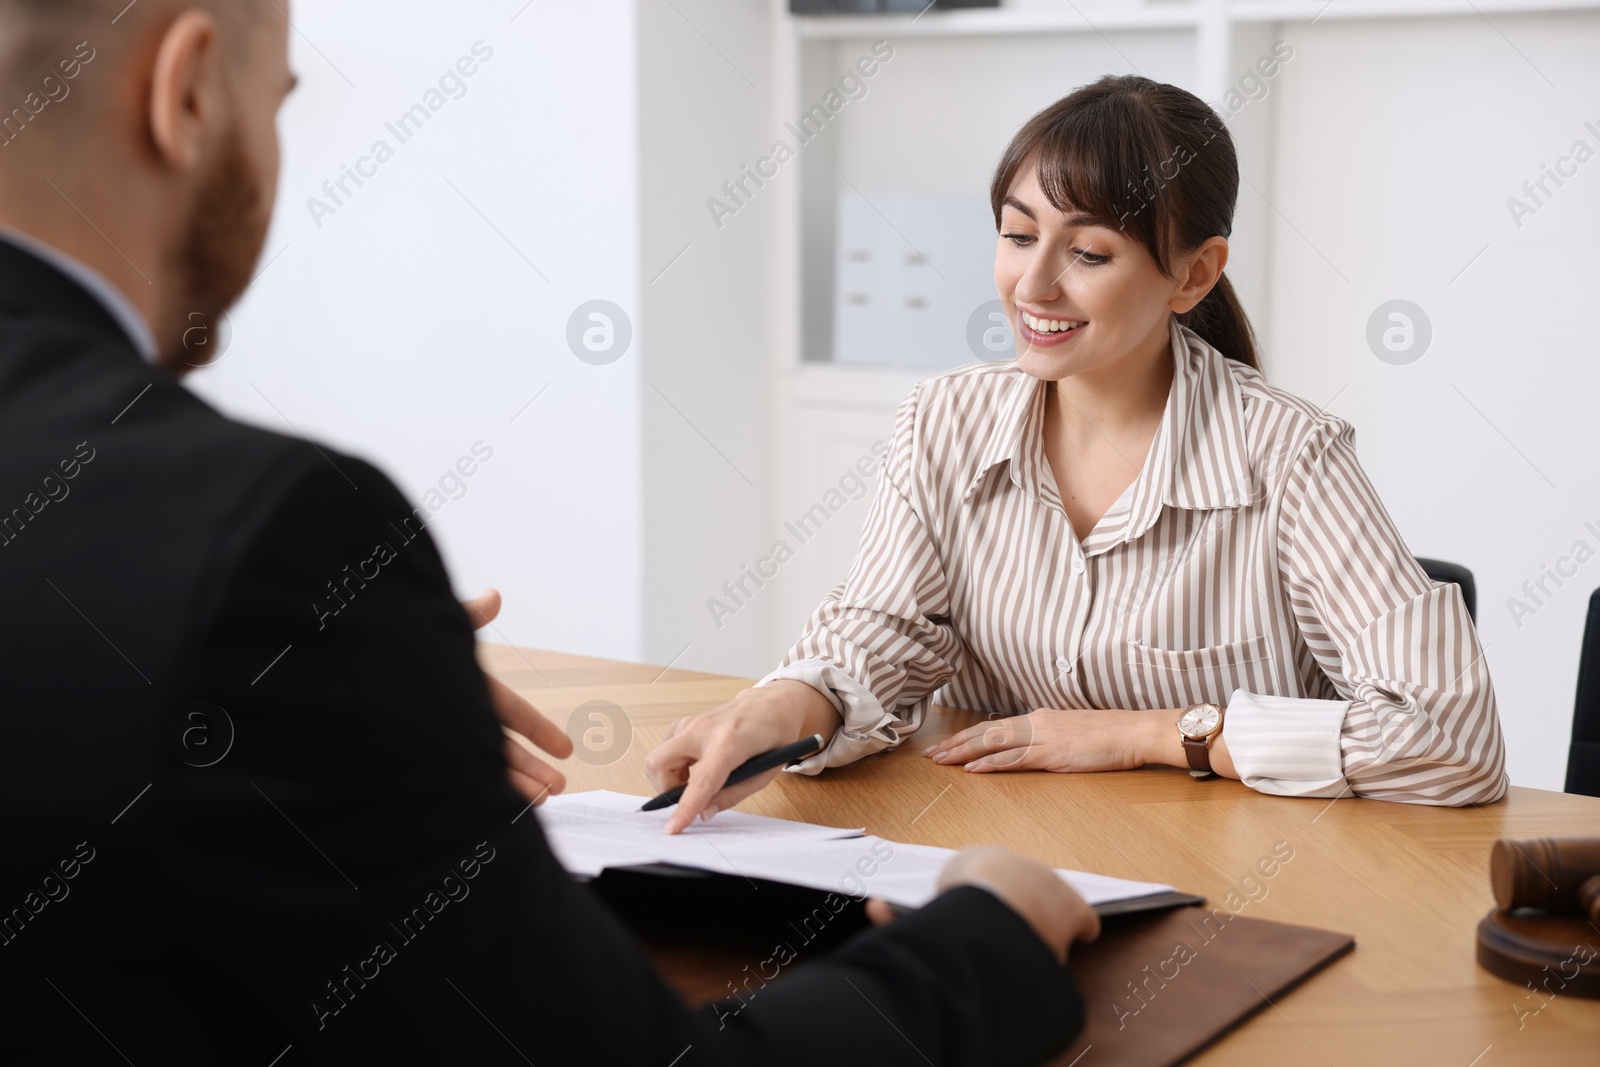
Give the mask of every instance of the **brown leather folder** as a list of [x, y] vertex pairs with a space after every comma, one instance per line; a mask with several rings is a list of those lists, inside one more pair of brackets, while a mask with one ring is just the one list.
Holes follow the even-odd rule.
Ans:
[[1073, 947], [1070, 963], [1086, 1001], [1086, 1026], [1076, 1042], [1055, 1063], [1061, 1067], [1081, 1061], [1085, 1067], [1165, 1067], [1185, 1060], [1319, 970], [1355, 947], [1350, 935], [1233, 915], [1221, 908], [1185, 907], [1154, 914], [1148, 913], [1106, 919], [1098, 942]]

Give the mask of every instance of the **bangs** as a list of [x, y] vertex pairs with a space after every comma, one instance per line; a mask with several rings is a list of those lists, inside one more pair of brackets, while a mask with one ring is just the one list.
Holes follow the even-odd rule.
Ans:
[[[1001, 205], [1018, 173], [1028, 166], [1036, 167], [1041, 190], [1050, 204], [1065, 214], [1086, 214], [1111, 229], [1117, 229], [1148, 249], [1163, 273], [1168, 270], [1174, 241], [1172, 181], [1190, 149], [1172, 139], [1157, 118], [1132, 94], [1106, 94], [1093, 99], [1069, 98], [1075, 106], [1061, 107], [1067, 100], [1038, 114], [1018, 132], [1002, 160], [990, 190], [997, 228]], [[1203, 145], [1215, 134], [1205, 133], [1194, 145]]]

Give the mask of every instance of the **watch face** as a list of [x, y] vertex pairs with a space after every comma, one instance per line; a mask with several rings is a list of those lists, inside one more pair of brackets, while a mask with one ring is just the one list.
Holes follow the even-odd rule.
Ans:
[[1185, 711], [1179, 719], [1179, 727], [1184, 735], [1193, 738], [1205, 737], [1217, 729], [1220, 721], [1220, 710], [1211, 705], [1202, 705]]

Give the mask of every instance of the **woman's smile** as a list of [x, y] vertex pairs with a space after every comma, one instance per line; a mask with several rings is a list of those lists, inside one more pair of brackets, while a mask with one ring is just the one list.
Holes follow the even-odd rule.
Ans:
[[1079, 335], [1088, 321], [1063, 317], [1035, 314], [1025, 309], [1018, 308], [1018, 334], [1032, 347], [1048, 347], [1062, 344]]

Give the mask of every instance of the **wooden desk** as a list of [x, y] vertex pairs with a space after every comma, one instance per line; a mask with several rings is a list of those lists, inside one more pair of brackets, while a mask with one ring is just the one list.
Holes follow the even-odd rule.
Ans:
[[[923, 760], [919, 748], [978, 720], [969, 713], [940, 709], [911, 745], [817, 777], [786, 775], [741, 807], [760, 814], [838, 825], [862, 825], [888, 839], [951, 847], [998, 841], [1058, 866], [1165, 883], [1205, 895], [1218, 907], [1278, 842], [1287, 842], [1294, 855], [1237, 914], [1328, 928], [1356, 935], [1356, 949], [1192, 1061], [1201, 1064], [1445, 1065], [1451, 1067], [1600, 1062], [1600, 1001], [1558, 996], [1543, 1005], [1526, 989], [1492, 976], [1475, 965], [1475, 925], [1493, 905], [1486, 865], [1496, 839], [1600, 833], [1600, 799], [1515, 787], [1507, 801], [1482, 808], [1445, 809], [1346, 798], [1334, 802], [1270, 797], [1228, 780], [1196, 781], [1175, 768], [1085, 775], [1029, 773], [978, 776]], [[749, 683], [741, 679], [484, 644], [484, 665], [562, 726], [585, 701], [607, 700], [624, 710], [633, 735], [598, 766], [575, 757], [563, 765], [571, 791], [600, 788], [649, 793], [641, 763], [673, 720], [720, 704]], [[691, 995], [697, 990], [666, 959], [662, 969]]]

